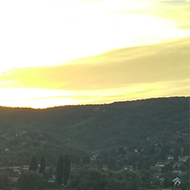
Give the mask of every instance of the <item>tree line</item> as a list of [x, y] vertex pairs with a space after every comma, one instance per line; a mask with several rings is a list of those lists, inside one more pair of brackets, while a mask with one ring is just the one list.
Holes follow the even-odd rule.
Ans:
[[[53, 184], [55, 189], [62, 187], [66, 187], [71, 190], [109, 190], [139, 190], [143, 190], [161, 188], [175, 188], [179, 188], [182, 190], [188, 189], [189, 185], [189, 171], [184, 175], [180, 177], [181, 184], [174, 185], [173, 180], [176, 176], [170, 172], [160, 174], [159, 177], [155, 177], [156, 173], [150, 170], [136, 170], [132, 171], [124, 170], [113, 171], [109, 170], [105, 171], [102, 167], [98, 166], [94, 161], [84, 162], [81, 166], [77, 167], [72, 167], [71, 171], [70, 159], [68, 155], [62, 155], [58, 158], [55, 172], [56, 178]], [[29, 168], [30, 170], [23, 173], [20, 177], [18, 181], [18, 186], [19, 190], [29, 190], [48, 189], [48, 185], [46, 175], [46, 165], [45, 158], [41, 157], [39, 167], [36, 163], [37, 159], [33, 157], [30, 164]], [[4, 175], [3, 177], [0, 172], [0, 189], [6, 189], [9, 187], [4, 185], [7, 183], [8, 185], [8, 178]]]
[[[18, 186], [20, 190], [35, 190], [40, 186], [42, 187], [47, 185], [47, 182], [45, 178], [46, 161], [44, 157], [42, 156], [40, 160], [40, 162], [39, 171], [38, 168], [38, 164], [37, 159], [36, 157], [32, 157], [29, 167], [29, 171], [28, 172], [24, 172], [20, 177], [18, 181]], [[70, 160], [69, 155], [61, 155], [58, 159], [56, 169], [56, 177], [55, 184], [60, 187], [63, 186], [67, 186], [68, 184], [69, 177], [70, 171]]]
[[[17, 182], [17, 187], [21, 190], [32, 190], [43, 189], [48, 186], [48, 180], [50, 176], [46, 176], [46, 160], [44, 156], [41, 156], [39, 164], [37, 159], [35, 155], [34, 157], [31, 158], [31, 161], [29, 165], [28, 171], [24, 171], [19, 177], [18, 181]], [[60, 187], [64, 186], [65, 188], [68, 184], [70, 171], [70, 159], [69, 155], [65, 154], [67, 155], [62, 155], [58, 158], [56, 168], [56, 172], [54, 184], [55, 187]], [[8, 174], [4, 172], [0, 172], [0, 189], [9, 189], [11, 185], [10, 183], [9, 176]]]

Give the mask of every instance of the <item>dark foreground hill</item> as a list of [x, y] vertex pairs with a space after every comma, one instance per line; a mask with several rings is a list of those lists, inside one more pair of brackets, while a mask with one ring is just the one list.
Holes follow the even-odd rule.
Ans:
[[32, 156], [39, 156], [43, 155], [47, 158], [48, 164], [55, 164], [58, 156], [63, 153], [67, 153], [71, 155], [72, 162], [78, 164], [85, 155], [94, 156], [99, 156], [99, 162], [113, 165], [114, 160], [107, 159], [111, 156], [115, 158], [120, 155], [124, 156], [129, 164], [133, 164], [135, 159], [151, 157], [147, 162], [135, 163], [141, 165], [151, 164], [157, 160], [164, 160], [169, 155], [176, 157], [188, 155], [189, 147], [189, 98], [181, 97], [174, 98], [163, 98], [142, 100], [134, 101], [118, 102], [110, 104], [101, 105], [67, 106], [39, 110], [26, 108], [10, 108], [0, 107], [0, 165], [5, 165], [28, 164]]

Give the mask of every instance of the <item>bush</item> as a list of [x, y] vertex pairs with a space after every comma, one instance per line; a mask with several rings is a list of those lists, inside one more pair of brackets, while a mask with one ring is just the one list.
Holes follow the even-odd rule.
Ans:
[[18, 184], [19, 190], [37, 190], [38, 188], [43, 186], [43, 179], [42, 175], [38, 174], [37, 172], [31, 171], [26, 171], [28, 172], [24, 172], [20, 177], [18, 181]]
[[10, 185], [10, 181], [6, 172], [2, 172], [1, 170], [0, 175], [0, 189], [8, 189]]
[[103, 190], [105, 189], [108, 182], [108, 175], [103, 171], [101, 169], [94, 165], [88, 165], [79, 169], [78, 172], [76, 169], [74, 172], [71, 176], [71, 181], [70, 185], [72, 188], [76, 188], [78, 190], [92, 190], [90, 189], [97, 190]]

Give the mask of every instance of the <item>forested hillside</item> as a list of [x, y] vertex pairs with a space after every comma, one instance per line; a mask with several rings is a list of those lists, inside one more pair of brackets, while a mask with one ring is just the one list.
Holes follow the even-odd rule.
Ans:
[[94, 157], [100, 165], [106, 164], [114, 169], [118, 169], [124, 165], [129, 164], [137, 168], [147, 168], [161, 160], [165, 160], [168, 155], [173, 155], [175, 160], [180, 156], [184, 156], [189, 154], [189, 98], [181, 97], [164, 98], [141, 100], [136, 101], [116, 102], [111, 104], [99, 105], [66, 106], [44, 109], [14, 108], [0, 107], [0, 165], [9, 165], [28, 164], [32, 156], [40, 157], [42, 155], [46, 156], [48, 165], [55, 164], [58, 156], [63, 153], [70, 155], [73, 164], [80, 164], [85, 156]]

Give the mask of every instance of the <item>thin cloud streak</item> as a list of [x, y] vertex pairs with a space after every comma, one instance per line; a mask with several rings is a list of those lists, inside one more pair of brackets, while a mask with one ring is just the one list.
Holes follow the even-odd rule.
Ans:
[[1, 88], [6, 84], [6, 88], [17, 85], [18, 87], [51, 89], [66, 90], [87, 90], [124, 87], [131, 84], [171, 81], [184, 80], [189, 77], [189, 63], [190, 59], [189, 50], [189, 39], [185, 39], [185, 40], [177, 42], [160, 45], [156, 45], [132, 48], [126, 48], [91, 57], [86, 58], [73, 61], [73, 64], [66, 64], [55, 67], [35, 67], [10, 70], [10, 74], [7, 72], [5, 76], [0, 77]]

